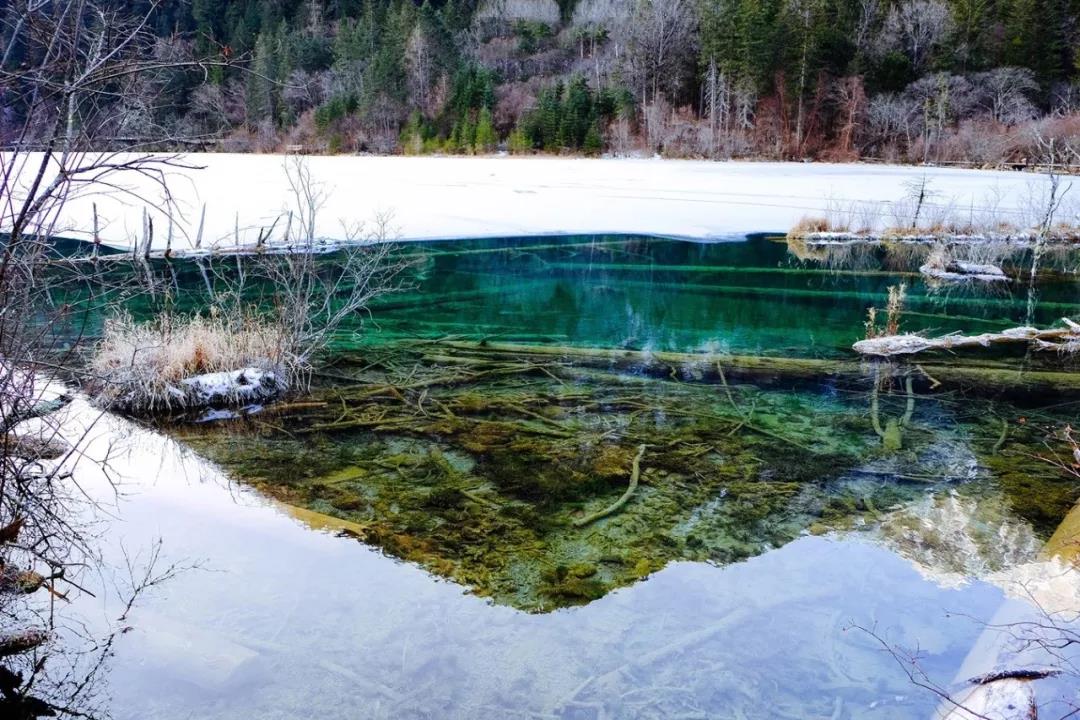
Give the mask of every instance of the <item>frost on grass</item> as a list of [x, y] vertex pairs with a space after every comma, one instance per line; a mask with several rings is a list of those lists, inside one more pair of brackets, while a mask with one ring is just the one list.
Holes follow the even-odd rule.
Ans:
[[256, 402], [273, 398], [288, 389], [291, 369], [289, 342], [280, 327], [251, 314], [239, 312], [208, 317], [194, 316], [185, 319], [169, 316], [141, 324], [125, 314], [107, 321], [100, 341], [93, 350], [89, 363], [93, 379], [89, 388], [96, 403], [104, 407], [128, 411], [150, 411]]

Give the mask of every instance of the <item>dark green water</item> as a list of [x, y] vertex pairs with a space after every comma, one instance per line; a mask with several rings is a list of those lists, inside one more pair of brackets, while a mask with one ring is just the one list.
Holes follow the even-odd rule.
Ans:
[[[1003, 596], [1001, 577], [1031, 561], [1080, 494], [1080, 481], [1041, 459], [1048, 450], [1067, 451], [1060, 434], [1080, 404], [1078, 386], [1049, 373], [1071, 370], [1068, 358], [1012, 352], [922, 359], [919, 364], [861, 365], [850, 351], [872, 306], [883, 308], [889, 285], [909, 284], [902, 329], [938, 332], [1000, 330], [1026, 321], [1027, 287], [986, 292], [927, 288], [912, 270], [883, 257], [838, 270], [796, 260], [783, 244], [759, 236], [740, 243], [707, 244], [629, 237], [446, 241], [400, 248], [419, 260], [406, 289], [376, 302], [372, 316], [339, 334], [330, 368], [318, 375], [311, 396], [226, 423], [176, 423], [166, 428], [234, 479], [297, 509], [310, 525], [339, 530], [315, 540], [265, 506], [237, 512], [255, 527], [274, 526], [250, 544], [224, 514], [184, 542], [241, 565], [227, 588], [190, 580], [191, 607], [167, 603], [156, 611], [209, 627], [269, 664], [254, 687], [228, 684], [205, 697], [205, 684], [153, 664], [156, 650], [143, 648], [118, 674], [130, 687], [122, 717], [184, 717], [175, 707], [195, 703], [204, 717], [357, 717], [443, 717], [775, 717], [896, 718], [926, 716], [934, 707], [853, 624], [879, 625], [891, 641], [924, 648], [926, 670], [946, 685]], [[1069, 275], [1042, 278], [1032, 321], [1044, 326], [1080, 307], [1080, 285]], [[154, 510], [153, 521], [182, 534], [202, 517], [205, 499]], [[199, 304], [199, 274], [180, 264], [177, 276], [191, 306]], [[949, 617], [960, 607], [976, 618], [975, 624]]]

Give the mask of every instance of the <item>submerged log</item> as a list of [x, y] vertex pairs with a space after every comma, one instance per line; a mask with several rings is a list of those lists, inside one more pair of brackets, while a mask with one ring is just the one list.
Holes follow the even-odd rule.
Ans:
[[638, 448], [632, 463], [632, 471], [627, 489], [620, 498], [606, 508], [574, 521], [573, 525], [578, 528], [584, 527], [595, 521], [611, 515], [621, 509], [629, 500], [638, 486], [640, 475], [640, 463], [646, 449], [646, 445], [642, 444]]
[[1041, 330], [1031, 327], [1017, 327], [994, 333], [984, 333], [966, 336], [954, 333], [934, 338], [929, 338], [911, 333], [871, 338], [855, 342], [853, 348], [858, 354], [880, 357], [890, 357], [915, 354], [932, 350], [952, 350], [981, 347], [985, 348], [997, 344], [1027, 344], [1041, 350], [1051, 349], [1071, 352], [1074, 345], [1080, 346], [1080, 325], [1064, 318], [1067, 327]]
[[[864, 381], [878, 373], [892, 371], [899, 375], [908, 375], [911, 366], [904, 364], [868, 366], [865, 362], [811, 358], [800, 358], [634, 350], [606, 348], [447, 340], [427, 342], [462, 352], [481, 354], [487, 357], [506, 357], [518, 361], [526, 359], [571, 360], [575, 365], [622, 372], [643, 373], [660, 378], [670, 378], [673, 374], [685, 380], [720, 383], [719, 368], [726, 374], [728, 380], [746, 380], [761, 384], [776, 382], [826, 383], [840, 379]], [[970, 366], [953, 363], [922, 363], [920, 377], [933, 379], [932, 385], [956, 384], [971, 388], [1026, 397], [1030, 392], [1051, 391], [1080, 391], [1080, 373], [1007, 367]]]

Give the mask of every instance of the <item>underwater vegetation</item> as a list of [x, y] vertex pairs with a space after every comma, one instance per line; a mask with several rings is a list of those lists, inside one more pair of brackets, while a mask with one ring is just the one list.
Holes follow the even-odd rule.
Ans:
[[995, 487], [997, 502], [1032, 535], [1046, 536], [1076, 498], [1080, 487], [1063, 480], [1055, 468], [1031, 460], [1055, 423], [999, 402], [960, 397], [957, 383], [931, 393], [910, 374], [808, 379], [799, 371], [787, 379], [773, 367], [755, 383], [745, 367], [701, 366], [627, 364], [604, 353], [513, 347], [448, 340], [400, 342], [345, 355], [320, 377], [313, 395], [226, 424], [176, 424], [172, 431], [238, 478], [285, 503], [349, 522], [344, 532], [499, 602], [532, 612], [589, 602], [679, 559], [725, 564], [753, 557], [808, 533], [876, 531], [902, 540], [915, 556], [935, 557], [934, 544], [949, 541], [948, 532], [896, 514], [934, 494], [953, 493], [976, 503]]

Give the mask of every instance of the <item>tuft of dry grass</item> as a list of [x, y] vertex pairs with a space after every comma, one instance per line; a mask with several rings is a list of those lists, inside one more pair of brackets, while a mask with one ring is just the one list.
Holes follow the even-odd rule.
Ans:
[[792, 228], [789, 232], [789, 236], [798, 236], [812, 233], [827, 232], [832, 229], [829, 220], [823, 217], [815, 217], [803, 216]]
[[204, 374], [253, 368], [274, 373], [282, 384], [287, 384], [290, 373], [290, 344], [279, 326], [250, 313], [236, 313], [183, 317], [167, 315], [151, 322], [137, 322], [126, 313], [107, 320], [100, 341], [94, 346], [88, 363], [92, 380], [88, 389], [96, 403], [107, 408], [147, 411], [163, 410], [187, 404], [187, 396], [180, 389], [182, 380]]
[[886, 323], [884, 328], [879, 327], [877, 323], [878, 310], [874, 307], [869, 308], [864, 326], [866, 339], [872, 339], [899, 334], [901, 317], [903, 312], [906, 299], [906, 284], [902, 283], [897, 286], [888, 286], [888, 298], [886, 306]]

